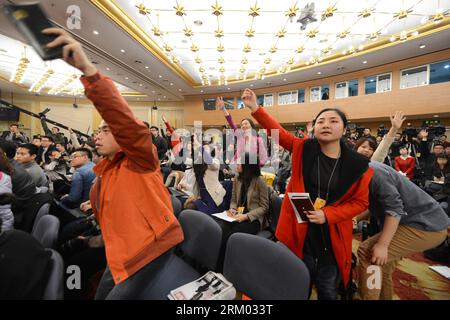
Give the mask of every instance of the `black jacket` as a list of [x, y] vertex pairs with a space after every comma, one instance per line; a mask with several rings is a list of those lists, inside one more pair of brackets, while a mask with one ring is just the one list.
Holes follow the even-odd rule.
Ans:
[[158, 135], [156, 138], [153, 138], [153, 144], [157, 147], [158, 157], [160, 161], [163, 160], [166, 153], [168, 149], [166, 139]]
[[14, 214], [15, 224], [17, 226], [21, 226], [23, 221], [23, 215], [24, 211], [29, 205], [32, 198], [36, 192], [36, 186], [32, 178], [26, 170], [18, 163], [14, 160], [10, 160], [12, 167], [13, 165], [14, 173], [12, 176], [12, 189], [15, 199], [12, 206], [12, 210]]

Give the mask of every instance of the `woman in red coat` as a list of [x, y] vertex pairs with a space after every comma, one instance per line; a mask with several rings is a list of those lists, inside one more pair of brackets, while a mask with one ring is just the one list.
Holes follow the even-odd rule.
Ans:
[[405, 176], [410, 180], [414, 177], [414, 170], [416, 165], [415, 160], [415, 158], [408, 155], [408, 150], [406, 146], [403, 146], [399, 148], [400, 156], [395, 157], [394, 162], [394, 166], [396, 171]]
[[276, 233], [276, 237], [293, 251], [298, 257], [302, 258], [310, 272], [311, 284], [316, 286], [319, 299], [338, 299], [338, 286], [341, 280], [347, 287], [350, 277], [351, 265], [353, 218], [368, 208], [368, 187], [373, 171], [368, 166], [368, 159], [347, 148], [342, 138], [346, 130], [347, 120], [345, 114], [338, 109], [323, 109], [314, 120], [314, 130], [315, 138], [311, 139], [298, 138], [288, 132], [262, 108], [258, 108], [255, 94], [249, 89], [245, 89], [242, 98], [246, 106], [251, 109], [253, 117], [276, 139], [276, 131], [279, 135], [279, 144], [292, 153], [292, 176], [286, 190], [287, 193], [296, 192], [308, 192], [316, 209], [307, 213], [308, 223], [298, 223], [294, 210], [288, 197], [284, 198]]

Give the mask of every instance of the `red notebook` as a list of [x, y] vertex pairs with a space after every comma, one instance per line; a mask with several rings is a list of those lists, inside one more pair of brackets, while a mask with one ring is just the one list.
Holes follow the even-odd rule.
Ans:
[[288, 193], [289, 198], [294, 209], [298, 222], [299, 223], [308, 223], [307, 212], [308, 211], [314, 211], [315, 209], [313, 204], [310, 198], [309, 193]]

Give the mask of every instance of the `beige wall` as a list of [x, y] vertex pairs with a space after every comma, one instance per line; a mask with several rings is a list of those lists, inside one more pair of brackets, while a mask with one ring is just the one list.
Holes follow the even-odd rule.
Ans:
[[[403, 69], [450, 58], [450, 49], [438, 52], [377, 67], [327, 78], [275, 87], [255, 90], [255, 94], [274, 93], [274, 106], [266, 109], [282, 123], [306, 122], [314, 118], [318, 111], [327, 107], [339, 107], [346, 113], [350, 119], [364, 121], [387, 119], [387, 116], [395, 110], [403, 110], [408, 116], [432, 117], [433, 114], [438, 114], [442, 117], [450, 117], [450, 82], [443, 83], [408, 89], [400, 89], [400, 70]], [[202, 120], [205, 125], [219, 126], [225, 123], [221, 111], [203, 111], [203, 99], [216, 97], [213, 95], [185, 96], [185, 124], [190, 125], [196, 120]], [[369, 76], [392, 72], [392, 91], [368, 95], [364, 95], [364, 78]], [[336, 82], [359, 79], [359, 96], [340, 99], [334, 99]], [[305, 103], [282, 106], [277, 106], [277, 93], [294, 89], [305, 88]], [[309, 89], [314, 86], [322, 85], [330, 84], [330, 100], [314, 102], [310, 102]], [[237, 121], [250, 115], [249, 110], [232, 110], [231, 113]], [[240, 92], [233, 92], [222, 95], [226, 97], [237, 97]]]

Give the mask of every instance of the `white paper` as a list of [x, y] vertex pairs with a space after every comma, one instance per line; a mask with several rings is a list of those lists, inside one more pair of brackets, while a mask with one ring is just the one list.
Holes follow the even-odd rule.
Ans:
[[231, 300], [235, 298], [236, 294], [236, 290], [234, 287], [222, 274], [209, 271], [200, 278], [184, 285], [174, 290], [171, 290], [168, 296], [169, 300]]
[[450, 280], [450, 268], [446, 266], [429, 266], [429, 268], [438, 273], [446, 278]]
[[234, 222], [237, 220], [233, 218], [228, 216], [225, 210], [224, 212], [213, 214], [211, 215], [214, 216], [223, 220], [230, 222]]

